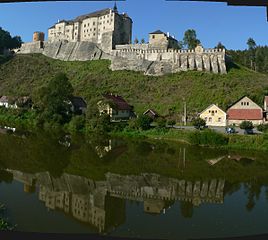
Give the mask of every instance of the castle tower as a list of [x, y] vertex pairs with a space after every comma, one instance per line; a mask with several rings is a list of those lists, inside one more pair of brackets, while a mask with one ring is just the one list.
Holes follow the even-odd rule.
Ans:
[[44, 40], [45, 35], [44, 32], [42, 32], [36, 31], [38, 32], [34, 32], [33, 37], [33, 42], [39, 41], [43, 42]]
[[116, 0], [115, 1], [115, 2], [113, 10], [115, 13], [118, 13], [118, 10]]

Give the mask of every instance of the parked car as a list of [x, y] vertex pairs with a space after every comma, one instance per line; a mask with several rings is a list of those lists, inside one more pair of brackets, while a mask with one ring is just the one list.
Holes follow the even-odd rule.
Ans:
[[254, 133], [253, 129], [245, 129], [244, 132], [244, 134], [249, 134], [247, 135], [251, 134], [255, 134]]
[[231, 127], [227, 127], [225, 130], [226, 133], [228, 134], [232, 134], [236, 133], [235, 128]]

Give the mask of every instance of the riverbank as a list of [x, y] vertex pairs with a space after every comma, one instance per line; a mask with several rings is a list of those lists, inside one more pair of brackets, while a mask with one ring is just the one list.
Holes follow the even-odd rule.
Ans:
[[247, 135], [225, 134], [219, 133], [209, 129], [203, 130], [201, 131], [197, 130], [191, 131], [183, 129], [152, 129], [147, 131], [131, 130], [124, 130], [120, 132], [112, 132], [111, 134], [112, 136], [132, 138], [146, 138], [160, 140], [176, 141], [186, 143], [191, 145], [195, 145], [207, 147], [242, 150], [241, 149], [251, 150], [268, 151], [268, 134], [256, 135]]

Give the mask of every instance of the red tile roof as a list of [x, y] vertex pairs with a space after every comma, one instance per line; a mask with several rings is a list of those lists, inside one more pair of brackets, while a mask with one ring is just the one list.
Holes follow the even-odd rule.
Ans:
[[116, 106], [117, 110], [132, 110], [132, 106], [131, 106], [120, 96], [119, 95], [105, 94], [104, 97], [108, 100], [112, 101]]
[[263, 118], [263, 113], [261, 109], [230, 109], [227, 111], [228, 119], [231, 120], [262, 120]]

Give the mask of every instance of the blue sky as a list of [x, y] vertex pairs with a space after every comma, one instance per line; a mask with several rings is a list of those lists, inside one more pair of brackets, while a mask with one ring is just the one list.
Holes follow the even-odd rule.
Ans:
[[[268, 24], [266, 21], [266, 11], [264, 7], [236, 7], [228, 6], [224, 3], [170, 2], [163, 0], [125, 0], [127, 1], [117, 3], [119, 12], [127, 12], [133, 21], [133, 40], [135, 37], [148, 39], [148, 33], [153, 31], [159, 29], [165, 32], [169, 32], [179, 40], [181, 40], [185, 31], [190, 28], [195, 30], [204, 47], [208, 48], [213, 47], [220, 41], [229, 49], [244, 49], [247, 47], [246, 42], [249, 37], [253, 37], [258, 45], [268, 45]], [[47, 29], [59, 19], [72, 19], [77, 16], [107, 7], [113, 7], [114, 1], [88, 1], [86, 2], [53, 2], [0, 4], [0, 26], [8, 31], [13, 35], [20, 35], [25, 42], [31, 41], [33, 32], [36, 31], [44, 31], [47, 35]]]

